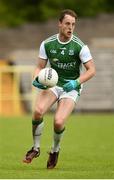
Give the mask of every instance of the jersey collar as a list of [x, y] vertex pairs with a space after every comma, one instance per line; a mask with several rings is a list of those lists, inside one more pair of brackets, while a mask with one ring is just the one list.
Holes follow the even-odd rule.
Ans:
[[59, 36], [59, 34], [57, 34], [57, 39], [60, 44], [66, 44], [70, 42], [72, 40], [73, 36], [72, 34], [71, 38], [68, 40], [70, 41], [64, 42], [60, 41]]

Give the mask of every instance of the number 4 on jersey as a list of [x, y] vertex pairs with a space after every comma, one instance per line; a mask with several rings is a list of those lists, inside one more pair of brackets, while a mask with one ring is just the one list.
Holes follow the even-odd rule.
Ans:
[[62, 56], [63, 55], [65, 54], [63, 49], [61, 52]]

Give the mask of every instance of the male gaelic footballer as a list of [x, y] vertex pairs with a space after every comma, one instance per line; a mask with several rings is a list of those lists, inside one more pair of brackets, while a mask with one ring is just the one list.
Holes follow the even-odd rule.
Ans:
[[[31, 163], [33, 159], [40, 155], [40, 141], [43, 129], [44, 124], [43, 117], [45, 114], [56, 101], [57, 103], [57, 108], [55, 112], [54, 118], [53, 129], [53, 140], [49, 155], [47, 162], [47, 169], [52, 169], [57, 165], [58, 158], [60, 151], [60, 145], [61, 139], [65, 130], [65, 124], [68, 117], [72, 112], [80, 96], [82, 89], [82, 85], [87, 81], [92, 78], [95, 74], [95, 66], [88, 46], [83, 43], [77, 36], [73, 34], [77, 20], [77, 16], [75, 12], [69, 9], [66, 9], [61, 12], [58, 23], [58, 33], [48, 38], [41, 43], [40, 48], [38, 62], [36, 69], [34, 74], [33, 85], [39, 89], [41, 89], [36, 100], [35, 108], [33, 113], [32, 120], [33, 144], [32, 148], [27, 152], [23, 161], [23, 162], [27, 163]], [[47, 62], [49, 62], [51, 67], [57, 71], [59, 77], [57, 85], [53, 87], [49, 88], [38, 82], [38, 75], [41, 69], [46, 67]], [[82, 64], [85, 68], [85, 72], [81, 73]]]

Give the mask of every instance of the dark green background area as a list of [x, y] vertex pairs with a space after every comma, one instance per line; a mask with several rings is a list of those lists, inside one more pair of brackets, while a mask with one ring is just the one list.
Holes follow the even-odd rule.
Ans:
[[58, 14], [59, 14], [60, 10], [68, 8], [75, 10], [80, 17], [88, 17], [86, 16], [92, 17], [97, 15], [101, 13], [114, 13], [114, 1], [112, 0], [85, 0], [61, 0], [39, 0], [9, 0], [0, 0], [0, 26], [15, 26], [28, 22], [39, 22], [46, 21], [52, 18], [57, 18]]

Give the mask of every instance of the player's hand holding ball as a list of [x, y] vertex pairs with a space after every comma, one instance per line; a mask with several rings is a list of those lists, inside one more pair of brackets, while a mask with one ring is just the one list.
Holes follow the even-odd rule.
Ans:
[[63, 86], [64, 91], [69, 92], [73, 90], [75, 90], [79, 88], [80, 87], [80, 83], [79, 79], [75, 79], [77, 80], [71, 80], [67, 83], [63, 85], [65, 86]]
[[33, 80], [32, 85], [40, 89], [47, 89], [49, 87], [42, 85], [44, 84], [39, 83], [38, 78], [39, 77], [37, 77]]
[[42, 89], [46, 89], [51, 87], [56, 86], [56, 85], [58, 81], [58, 75], [56, 71], [52, 68], [45, 68], [41, 70], [38, 75], [35, 79], [32, 84], [36, 87]]

